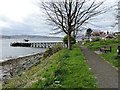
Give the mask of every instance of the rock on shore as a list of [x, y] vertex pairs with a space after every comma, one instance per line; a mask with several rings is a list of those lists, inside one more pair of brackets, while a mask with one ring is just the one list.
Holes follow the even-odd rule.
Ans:
[[3, 85], [7, 83], [8, 80], [15, 78], [22, 75], [23, 74], [29, 69], [33, 66], [40, 63], [43, 53], [39, 53], [41, 54], [29, 55], [31, 56], [22, 57], [14, 59], [8, 60], [9, 61], [5, 61], [1, 63], [0, 64], [1, 68], [2, 66], [2, 70], [0, 69], [2, 73], [2, 75], [0, 72], [1, 76], [0, 81], [3, 81]]

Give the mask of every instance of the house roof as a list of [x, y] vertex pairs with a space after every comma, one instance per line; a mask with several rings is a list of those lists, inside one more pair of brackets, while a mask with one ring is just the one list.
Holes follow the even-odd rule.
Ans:
[[108, 34], [103, 36], [104, 37], [110, 36], [114, 38], [115, 38], [115, 36], [111, 34]]

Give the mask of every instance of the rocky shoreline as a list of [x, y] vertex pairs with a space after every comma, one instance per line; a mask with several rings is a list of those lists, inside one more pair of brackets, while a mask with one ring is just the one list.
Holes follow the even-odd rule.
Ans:
[[2, 68], [2, 74], [1, 78], [2, 76], [1, 80], [3, 84], [3, 87], [5, 83], [6, 84], [8, 80], [15, 78], [17, 78], [17, 77], [22, 75], [23, 74], [32, 67], [40, 63], [41, 61], [41, 59], [43, 55], [43, 53], [38, 53], [38, 54], [27, 56], [14, 59], [11, 59], [0, 63], [0, 65]]

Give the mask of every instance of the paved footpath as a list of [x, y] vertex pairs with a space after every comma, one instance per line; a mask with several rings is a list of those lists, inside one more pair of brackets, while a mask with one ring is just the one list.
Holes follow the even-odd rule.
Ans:
[[92, 71], [96, 77], [96, 79], [101, 89], [102, 88], [118, 88], [118, 72], [115, 68], [111, 67], [113, 66], [109, 64], [99, 56], [97, 54], [90, 50], [85, 47], [81, 46], [81, 50], [82, 50], [85, 57], [88, 61], [87, 62]]

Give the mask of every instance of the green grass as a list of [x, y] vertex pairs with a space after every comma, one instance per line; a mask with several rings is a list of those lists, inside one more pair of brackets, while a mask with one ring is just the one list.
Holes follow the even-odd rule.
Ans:
[[94, 42], [88, 42], [85, 44], [83, 45], [90, 49], [97, 49], [103, 47], [105, 44], [107, 46], [118, 45], [118, 39], [114, 40], [105, 40], [107, 41], [103, 40], [102, 40]]
[[[58, 53], [57, 54], [55, 60], [55, 62], [51, 63], [46, 70], [41, 73], [43, 75], [41, 76], [45, 78], [45, 80], [39, 80], [39, 81], [35, 83], [30, 86], [32, 88], [96, 88], [98, 87], [96, 83], [93, 75], [89, 69], [88, 65], [87, 65], [85, 60], [80, 50], [79, 46], [74, 46], [72, 51], [68, 51], [67, 49], [63, 50]], [[56, 83], [57, 82], [59, 83]]]
[[98, 54], [105, 59], [107, 61], [111, 63], [111, 64], [119, 69], [120, 69], [120, 59], [118, 58], [117, 57], [117, 47], [112, 47], [112, 51], [113, 52], [109, 53]]
[[31, 88], [97, 88], [99, 87], [94, 78], [94, 76], [92, 72], [90, 71], [88, 66], [79, 47], [80, 46], [73, 46], [73, 49], [70, 51], [66, 49], [64, 49], [60, 51], [52, 56], [42, 61], [40, 65], [36, 66], [35, 66], [30, 70], [28, 72], [21, 76], [16, 79], [13, 79], [9, 81], [10, 82], [3, 87], [6, 88], [16, 88], [20, 87]]

